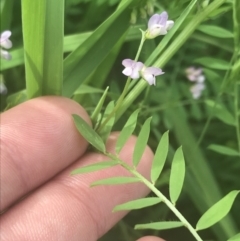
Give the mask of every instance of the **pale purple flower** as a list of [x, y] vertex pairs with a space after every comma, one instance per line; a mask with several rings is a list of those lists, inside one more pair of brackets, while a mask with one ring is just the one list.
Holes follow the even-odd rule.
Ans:
[[160, 14], [155, 14], [149, 19], [148, 24], [148, 28], [146, 32], [145, 36], [147, 39], [151, 39], [156, 37], [160, 35], [166, 35], [168, 30], [169, 30], [173, 27], [174, 23], [174, 21], [170, 20], [168, 20], [168, 15], [165, 11]]
[[194, 99], [197, 99], [201, 96], [202, 92], [205, 88], [205, 84], [203, 83], [198, 83], [194, 84], [194, 85], [190, 87], [190, 92], [191, 92]]
[[185, 70], [187, 77], [191, 82], [195, 82], [195, 84], [190, 87], [190, 92], [191, 92], [194, 99], [198, 99], [201, 96], [202, 92], [205, 88], [205, 83], [204, 85], [205, 77], [202, 72], [202, 68], [200, 68], [190, 67]]
[[149, 85], [156, 85], [156, 76], [164, 74], [160, 68], [154, 67], [145, 67], [145, 65], [141, 71], [141, 76], [147, 81]]
[[11, 31], [8, 30], [1, 33], [0, 38], [0, 52], [1, 58], [3, 58], [7, 60], [10, 60], [11, 59], [11, 55], [8, 52], [8, 51], [1, 49], [3, 48], [8, 49], [12, 47], [12, 43], [9, 39], [9, 38], [11, 35]]
[[122, 61], [122, 65], [126, 68], [121, 72], [125, 75], [129, 77], [131, 77], [131, 79], [138, 79], [140, 77], [140, 73], [139, 73], [142, 68], [143, 68], [144, 64], [140, 62], [137, 62], [133, 60], [129, 59], [125, 59]]
[[202, 68], [200, 68], [190, 67], [186, 69], [186, 74], [188, 79], [193, 82], [202, 83], [205, 81], [205, 77], [202, 72]]

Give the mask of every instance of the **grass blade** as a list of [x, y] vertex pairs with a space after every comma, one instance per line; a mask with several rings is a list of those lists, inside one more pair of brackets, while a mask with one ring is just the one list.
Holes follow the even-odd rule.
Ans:
[[63, 48], [63, 28], [64, 6], [64, 0], [44, 0], [40, 1], [22, 0], [22, 7], [23, 35], [24, 39], [25, 63], [27, 94], [28, 98], [32, 98], [44, 95], [61, 95], [62, 90]]

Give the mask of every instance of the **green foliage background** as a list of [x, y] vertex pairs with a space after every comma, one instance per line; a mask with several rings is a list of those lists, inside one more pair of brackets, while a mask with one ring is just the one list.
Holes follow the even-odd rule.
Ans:
[[[171, 146], [169, 160], [172, 160], [173, 154], [179, 145], [182, 145], [187, 158], [186, 179], [183, 192], [177, 206], [189, 221], [194, 224], [209, 207], [232, 190], [240, 189], [240, 144], [239, 135], [240, 57], [240, 4], [238, 0], [209, 1], [210, 3], [222, 2], [186, 39], [175, 53], [167, 55], [175, 39], [180, 35], [189, 24], [197, 21], [197, 15], [208, 1], [198, 0], [189, 14], [174, 36], [156, 59], [159, 60], [165, 74], [157, 78], [157, 87], [144, 86], [144, 91], [134, 97], [127, 108], [119, 114], [119, 120], [113, 128], [120, 131], [128, 116], [136, 109], [141, 108], [137, 127], [139, 131], [146, 118], [153, 115], [149, 144], [154, 151], [163, 132], [169, 130]], [[149, 16], [143, 11], [146, 0], [133, 1], [117, 15], [113, 15], [120, 1], [116, 0], [81, 0], [49, 1], [49, 11], [55, 11], [53, 20], [47, 15], [40, 17], [44, 21], [54, 23], [54, 19], [62, 19], [61, 10], [64, 15], [64, 22], [58, 21], [59, 29], [49, 27], [42, 30], [46, 42], [54, 44], [44, 47], [34, 33], [25, 36], [25, 45], [29, 40], [32, 55], [36, 54], [43, 65], [42, 69], [41, 87], [36, 90], [31, 90], [32, 79], [24, 65], [23, 32], [29, 19], [22, 17], [27, 10], [28, 1], [1, 0], [1, 32], [7, 29], [12, 30], [12, 60], [8, 62], [1, 60], [1, 69], [8, 91], [8, 95], [1, 95], [1, 110], [3, 111], [32, 97], [50, 94], [64, 95], [72, 98], [85, 107], [91, 115], [103, 92], [110, 85], [104, 109], [111, 100], [116, 100], [123, 89], [126, 79], [122, 74], [123, 67], [121, 63], [124, 58], [134, 58], [138, 48], [141, 36], [139, 27], [145, 30]], [[133, 211], [103, 237], [101, 241], [135, 240], [140, 237], [148, 234], [157, 235], [169, 241], [180, 240], [193, 240], [191, 234], [183, 228], [166, 231], [133, 230], [135, 223], [165, 220], [176, 220], [173, 214], [162, 204], [138, 211]], [[240, 230], [240, 198], [238, 197], [228, 217], [212, 228], [200, 233], [205, 240], [226, 240]], [[193, 100], [189, 91], [190, 84], [186, 77], [185, 68], [195, 65], [203, 67], [206, 78], [206, 87], [201, 98]], [[187, 0], [157, 0], [148, 2], [154, 3], [154, 13], [160, 13], [165, 9], [175, 22], [191, 1]], [[146, 41], [139, 59], [144, 63], [155, 50], [163, 37], [161, 36], [153, 40]], [[168, 193], [168, 185], [170, 161], [157, 185], [164, 193]], [[221, 145], [235, 150], [239, 155], [229, 155], [208, 146], [214, 144]], [[138, 12], [136, 24], [129, 24], [132, 11]], [[104, 29], [97, 28], [108, 19], [110, 24]], [[56, 54], [52, 46], [59, 42], [59, 50]], [[222, 29], [209, 29], [209, 26], [217, 26]], [[56, 65], [60, 74], [55, 76]], [[120, 2], [127, 5], [128, 0]], [[166, 56], [165, 60], [161, 60], [161, 56]], [[56, 9], [54, 4], [60, 4]], [[62, 54], [64, 58], [63, 63], [61, 58]]]

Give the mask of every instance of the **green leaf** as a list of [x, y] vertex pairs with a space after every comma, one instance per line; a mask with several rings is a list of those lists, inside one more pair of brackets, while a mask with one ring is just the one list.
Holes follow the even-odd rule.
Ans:
[[99, 135], [90, 127], [88, 123], [87, 123], [79, 116], [75, 114], [71, 115], [73, 116], [74, 122], [77, 129], [84, 138], [93, 146], [98, 150], [103, 153], [107, 152], [106, 151], [106, 149], [104, 143]]
[[180, 227], [184, 226], [183, 223], [176, 221], [168, 221], [164, 222], [164, 221], [162, 222], [156, 222], [145, 224], [141, 224], [135, 225], [134, 229], [147, 229], [162, 230], [171, 229]]
[[29, 98], [45, 95], [61, 95], [62, 91], [63, 63], [63, 36], [64, 14], [64, 0], [44, 0], [40, 1], [22, 0], [22, 7], [23, 35], [24, 39], [25, 61], [26, 82], [28, 99]]
[[207, 57], [203, 57], [201, 58], [196, 59], [195, 58], [194, 63], [197, 63], [209, 68], [217, 69], [222, 70], [227, 70], [231, 67], [230, 62], [227, 62], [227, 61], [215, 58]]
[[218, 153], [219, 153], [230, 156], [240, 156], [240, 152], [239, 154], [238, 151], [235, 150], [225, 146], [213, 144], [212, 144], [208, 146], [208, 150], [209, 149]]
[[[103, 23], [93, 32], [91, 36], [64, 60], [64, 73], [63, 96], [71, 97], [73, 93], [83, 81], [93, 73], [96, 68], [97, 68], [110, 52], [122, 35], [125, 34], [128, 29], [129, 25], [129, 20], [128, 16], [129, 12], [126, 9], [132, 1], [130, 0], [125, 3], [119, 8]], [[114, 31], [117, 29], [119, 31]]]
[[215, 102], [211, 100], [206, 100], [205, 102], [207, 106], [209, 106], [212, 110], [215, 116], [219, 119], [226, 124], [230, 125], [235, 126], [235, 119], [233, 115], [226, 109], [226, 107], [219, 103], [217, 104], [215, 104]]
[[183, 186], [185, 174], [185, 162], [182, 150], [182, 147], [179, 147], [175, 153], [173, 160], [171, 169], [169, 185], [170, 193], [170, 198], [173, 204], [175, 204], [179, 197]]
[[116, 150], [116, 153], [119, 153], [126, 142], [132, 134], [136, 126], [138, 114], [139, 112], [139, 108], [132, 113], [124, 126], [118, 137], [115, 150]]
[[[1, 0], [0, 3], [0, 11], [1, 19], [0, 32], [4, 31], [5, 30], [10, 29], [12, 18], [14, 2], [14, 0]], [[2, 63], [4, 61], [1, 61], [1, 65]]]
[[102, 161], [97, 163], [96, 163], [86, 166], [76, 169], [71, 172], [72, 175], [84, 173], [87, 173], [96, 171], [104, 169], [118, 165], [118, 162], [116, 161]]
[[126, 184], [130, 183], [141, 182], [141, 180], [139, 178], [135, 177], [111, 177], [113, 178], [109, 178], [96, 181], [91, 184], [91, 186], [106, 185], [111, 185]]
[[145, 122], [142, 127], [138, 137], [136, 143], [133, 154], [133, 163], [136, 168], [142, 156], [147, 145], [148, 140], [150, 131], [150, 124], [152, 117], [149, 117]]
[[87, 94], [91, 93], [89, 94], [98, 93], [103, 93], [103, 90], [98, 88], [96, 88], [86, 85], [82, 84], [84, 85], [79, 86], [79, 87], [74, 93], [74, 95], [79, 94]]
[[102, 109], [102, 107], [106, 98], [108, 91], [109, 87], [107, 87], [104, 92], [99, 101], [91, 116], [91, 119], [95, 130], [98, 127], [96, 126], [98, 122], [98, 117]]
[[221, 220], [223, 218], [228, 214], [231, 208], [236, 197], [240, 191], [236, 190], [234, 190], [229, 193], [215, 204], [204, 213], [197, 223], [196, 228], [198, 230], [202, 230], [210, 227]]
[[169, 144], [169, 133], [168, 131], [164, 133], [158, 145], [153, 161], [151, 171], [151, 180], [154, 184], [156, 181], [159, 177], [161, 173], [165, 163], [167, 157]]
[[156, 204], [161, 202], [161, 200], [157, 197], [147, 197], [149, 198], [144, 198], [131, 201], [125, 203], [120, 205], [117, 205], [113, 210], [113, 212], [117, 211], [126, 210], [134, 210], [143, 208], [155, 205]]
[[240, 241], [240, 233], [239, 233], [235, 235], [226, 241]]
[[[104, 127], [99, 133], [99, 134], [104, 142], [105, 144], [111, 131], [114, 124], [115, 118], [115, 113], [108, 121]], [[115, 106], [114, 103], [114, 101], [111, 101], [107, 106], [104, 113], [101, 123], [103, 123], [108, 117], [112, 112]]]
[[200, 25], [197, 29], [202, 32], [209, 35], [220, 38], [233, 38], [233, 33], [231, 32], [230, 31], [218, 26], [208, 25]]

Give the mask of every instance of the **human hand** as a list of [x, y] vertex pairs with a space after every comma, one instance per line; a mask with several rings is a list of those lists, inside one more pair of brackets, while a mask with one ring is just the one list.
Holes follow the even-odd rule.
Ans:
[[[127, 175], [126, 171], [119, 166], [97, 172], [81, 175], [70, 176], [70, 172], [78, 167], [84, 166], [105, 159], [104, 155], [97, 153], [86, 153], [87, 143], [79, 134], [75, 128], [71, 114], [78, 114], [90, 124], [90, 119], [83, 108], [71, 100], [60, 97], [43, 97], [28, 101], [1, 114], [1, 196], [0, 209], [2, 213], [1, 218], [1, 241], [22, 240], [20, 241], [30, 240], [95, 241], [105, 233], [127, 213], [121, 212], [112, 213], [112, 209], [117, 205], [146, 195], [149, 191], [143, 184], [133, 184], [113, 186], [101, 186], [88, 188], [93, 181], [109, 177]], [[146, 148], [138, 169], [144, 176], [148, 176], [153, 155], [150, 149]], [[130, 164], [136, 137], [131, 137], [121, 152], [120, 157]], [[108, 151], [113, 152], [117, 137], [117, 133], [112, 133], [107, 144]], [[162, 241], [158, 237], [148, 237], [140, 238], [140, 241]]]

